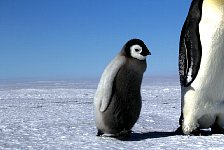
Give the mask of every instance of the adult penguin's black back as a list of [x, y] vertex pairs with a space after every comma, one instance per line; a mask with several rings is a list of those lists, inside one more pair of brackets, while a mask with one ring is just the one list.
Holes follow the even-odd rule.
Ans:
[[191, 5], [188, 15], [184, 24], [181, 32], [179, 52], [179, 70], [181, 85], [183, 86], [187, 86], [191, 84], [193, 82], [197, 75], [200, 66], [202, 51], [199, 29], [199, 22], [201, 21], [202, 11], [202, 6], [203, 0], [194, 0]]

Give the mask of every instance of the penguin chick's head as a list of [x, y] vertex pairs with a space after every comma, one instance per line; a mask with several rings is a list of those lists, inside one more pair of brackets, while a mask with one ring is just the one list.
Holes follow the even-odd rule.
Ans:
[[140, 60], [145, 60], [147, 56], [147, 55], [151, 55], [150, 51], [148, 49], [142, 40], [138, 39], [133, 39], [131, 40], [130, 40], [126, 43], [124, 47], [126, 55], [133, 58]]

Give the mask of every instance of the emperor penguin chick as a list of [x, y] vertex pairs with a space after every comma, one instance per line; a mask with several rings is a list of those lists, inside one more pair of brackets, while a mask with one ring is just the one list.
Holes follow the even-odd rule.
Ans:
[[96, 92], [94, 99], [95, 111], [95, 121], [98, 131], [97, 135], [99, 136], [104, 134], [110, 136], [117, 137], [124, 134], [130, 133], [132, 128], [138, 119], [140, 114], [142, 104], [141, 99], [141, 93], [140, 91], [143, 75], [147, 67], [146, 60], [147, 55], [151, 55], [150, 51], [149, 51], [144, 42], [138, 39], [132, 39], [125, 44], [118, 55], [115, 57], [105, 69], [103, 73], [98, 86]]

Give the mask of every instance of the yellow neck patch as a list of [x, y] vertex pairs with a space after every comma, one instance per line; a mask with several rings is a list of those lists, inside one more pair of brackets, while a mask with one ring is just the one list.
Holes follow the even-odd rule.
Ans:
[[224, 0], [204, 0], [203, 3], [203, 8], [205, 8], [213, 12], [218, 13], [223, 13], [224, 11]]
[[204, 0], [203, 5], [209, 5], [213, 7], [223, 7], [224, 3], [224, 0]]

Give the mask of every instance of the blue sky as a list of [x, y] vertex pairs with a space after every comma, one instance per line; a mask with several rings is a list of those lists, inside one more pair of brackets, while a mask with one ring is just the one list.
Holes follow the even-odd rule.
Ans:
[[101, 0], [0, 0], [0, 80], [23, 79], [61, 79], [92, 78], [99, 77], [106, 66], [128, 40], [135, 38], [139, 38], [143, 40], [150, 50], [152, 54], [147, 60], [148, 66], [145, 76], [169, 76], [178, 74], [178, 48], [180, 32], [191, 2], [190, 0], [161, 0], [143, 0], [139, 1], [135, 0], [124, 1], [118, 0], [109, 1]]

